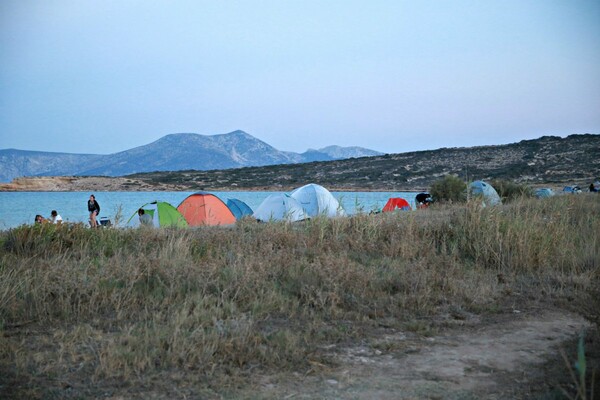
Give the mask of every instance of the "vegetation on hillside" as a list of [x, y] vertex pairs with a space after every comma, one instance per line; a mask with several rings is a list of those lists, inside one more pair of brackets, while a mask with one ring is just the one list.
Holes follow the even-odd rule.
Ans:
[[367, 340], [375, 329], [409, 330], [425, 335], [445, 327], [448, 316], [465, 312], [483, 315], [509, 310], [515, 304], [554, 302], [592, 316], [600, 307], [600, 195], [585, 194], [577, 196], [558, 196], [544, 200], [522, 199], [504, 206], [483, 208], [476, 204], [435, 205], [425, 210], [331, 219], [315, 219], [296, 224], [282, 223], [259, 224], [246, 220], [230, 228], [207, 228], [180, 230], [152, 230], [86, 229], [82, 226], [24, 226], [0, 233], [0, 395], [6, 398], [95, 397], [109, 393], [129, 397], [128, 387], [136, 387], [135, 396], [142, 398], [158, 392], [166, 397], [231, 395], [253, 383], [251, 376], [260, 371], [315, 371], [332, 363], [323, 349], [330, 344], [353, 340]]
[[450, 148], [323, 162], [243, 168], [209, 171], [196, 171], [154, 172], [129, 176], [155, 186], [167, 184], [190, 190], [204, 189], [208, 190], [279, 189], [287, 190], [312, 182], [322, 185], [332, 190], [423, 190], [444, 176], [453, 175], [467, 181], [500, 179], [526, 185], [567, 185], [576, 184], [585, 188], [593, 181], [600, 178], [600, 159], [598, 152], [600, 145], [600, 135], [572, 135], [566, 138], [547, 136], [538, 139], [505, 145], [464, 148]]
[[508, 180], [500, 179], [496, 179], [489, 182], [494, 188], [497, 192], [503, 201], [513, 201], [525, 197], [534, 197], [534, 192], [531, 187], [526, 185], [513, 182]]

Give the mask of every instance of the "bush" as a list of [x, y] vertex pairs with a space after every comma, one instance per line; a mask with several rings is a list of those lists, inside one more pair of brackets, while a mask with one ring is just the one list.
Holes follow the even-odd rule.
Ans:
[[526, 197], [533, 197], [534, 193], [532, 189], [526, 185], [520, 184], [507, 180], [496, 179], [491, 181], [490, 183], [496, 190], [499, 195], [503, 201], [508, 202], [521, 198]]
[[466, 201], [466, 190], [467, 188], [466, 183], [456, 176], [452, 175], [448, 175], [443, 178], [433, 183], [430, 192], [435, 201], [443, 201], [462, 202]]

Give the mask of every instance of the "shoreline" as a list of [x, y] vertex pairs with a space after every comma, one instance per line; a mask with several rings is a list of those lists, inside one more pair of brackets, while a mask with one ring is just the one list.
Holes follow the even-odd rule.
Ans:
[[[45, 176], [43, 177], [19, 177], [8, 183], [0, 183], [0, 192], [196, 192], [200, 191], [219, 192], [289, 192], [309, 182], [295, 186], [278, 184], [270, 186], [239, 186], [235, 184], [228, 186], [206, 186], [198, 185], [195, 181], [192, 185], [163, 183], [152, 183], [138, 178], [122, 177], [87, 176], [82, 177], [70, 176]], [[350, 183], [344, 186], [322, 184], [331, 192], [429, 192], [429, 188], [412, 186], [400, 187], [355, 187]], [[551, 183], [533, 183], [529, 185], [534, 189], [541, 188], [550, 188], [556, 192], [562, 192], [563, 184], [553, 182]]]
[[[277, 192], [293, 190], [300, 186], [293, 187], [280, 185], [252, 187], [192, 187], [185, 185], [158, 183], [160, 184], [152, 184], [138, 179], [121, 177], [86, 177], [58, 176], [56, 177], [25, 177], [15, 178], [11, 183], [0, 183], [0, 192], [131, 192], [194, 191], [237, 192]], [[426, 192], [429, 190], [421, 187], [399, 188], [383, 188], [331, 187], [326, 188], [333, 192]]]

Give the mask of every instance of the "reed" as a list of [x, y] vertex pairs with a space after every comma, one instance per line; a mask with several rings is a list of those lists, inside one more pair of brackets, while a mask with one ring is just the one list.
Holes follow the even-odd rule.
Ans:
[[227, 387], [257, 368], [265, 371], [309, 369], [311, 363], [328, 364], [320, 349], [327, 344], [365, 337], [370, 328], [378, 326], [407, 327], [456, 307], [479, 313], [492, 312], [513, 292], [525, 293], [532, 298], [572, 298], [591, 307], [600, 306], [597, 297], [600, 278], [600, 196], [585, 195], [520, 200], [501, 207], [482, 207], [478, 204], [442, 205], [424, 210], [332, 219], [316, 218], [299, 224], [279, 223], [260, 224], [244, 219], [233, 227], [168, 230], [87, 229], [83, 225], [25, 226], [0, 232], [0, 370], [15, 371], [13, 378], [21, 390], [49, 390], [63, 382], [92, 377], [95, 382], [146, 383], [173, 371], [205, 388]]

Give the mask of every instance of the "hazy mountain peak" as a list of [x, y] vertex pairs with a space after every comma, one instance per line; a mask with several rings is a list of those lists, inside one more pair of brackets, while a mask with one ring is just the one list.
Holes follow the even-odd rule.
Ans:
[[235, 130], [225, 135], [239, 136], [255, 139], [253, 136], [242, 130]]
[[[48, 175], [97, 175], [118, 176], [141, 172], [160, 171], [199, 170], [226, 169], [230, 168], [331, 160], [345, 157], [342, 147], [336, 146], [334, 156], [320, 150], [311, 150], [301, 154], [291, 152], [281, 151], [241, 130], [236, 130], [228, 133], [213, 135], [203, 135], [195, 133], [176, 133], [168, 134], [151, 143], [108, 155], [79, 154], [0, 150], [0, 181], [7, 181], [19, 176]], [[366, 155], [353, 150], [348, 153], [352, 158]]]
[[383, 155], [384, 153], [356, 146], [347, 147], [343, 147], [336, 145], [332, 145], [316, 150], [316, 151], [327, 154], [334, 159], [355, 158], [361, 157]]

